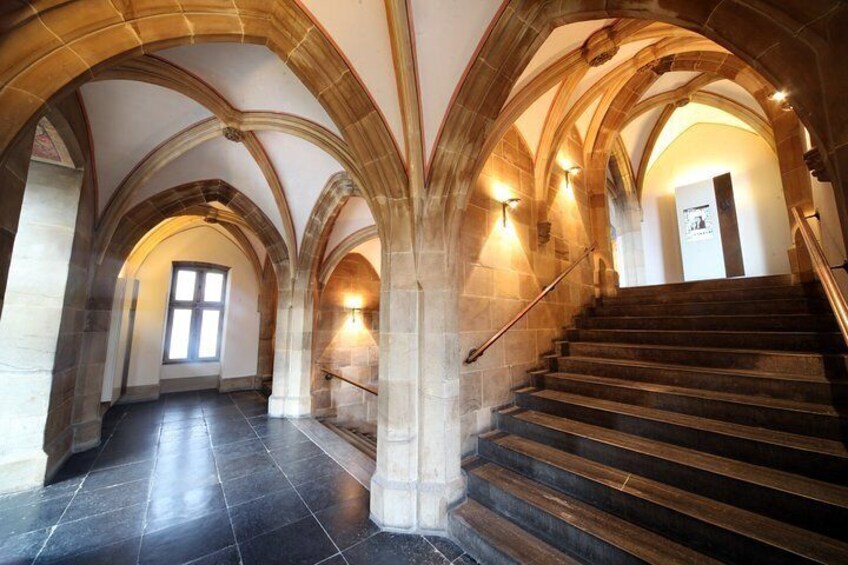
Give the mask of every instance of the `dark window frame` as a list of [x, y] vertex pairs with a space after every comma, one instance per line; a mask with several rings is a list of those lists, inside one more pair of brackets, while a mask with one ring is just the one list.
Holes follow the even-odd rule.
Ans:
[[[163, 365], [179, 364], [220, 362], [220, 357], [223, 338], [223, 327], [226, 305], [228, 276], [230, 268], [225, 266], [209, 263], [190, 261], [173, 261], [167, 315], [163, 359]], [[170, 348], [174, 311], [178, 309], [190, 309], [192, 313], [190, 327], [188, 353], [187, 358], [175, 359], [170, 359]], [[203, 310], [218, 310], [220, 313], [218, 322], [216, 352], [214, 357], [199, 357], [200, 334], [202, 314]], [[196, 272], [194, 298], [191, 300], [176, 300], [177, 272], [186, 270]], [[221, 298], [220, 302], [208, 302], [203, 299], [205, 288], [205, 275], [209, 272], [223, 274]]]

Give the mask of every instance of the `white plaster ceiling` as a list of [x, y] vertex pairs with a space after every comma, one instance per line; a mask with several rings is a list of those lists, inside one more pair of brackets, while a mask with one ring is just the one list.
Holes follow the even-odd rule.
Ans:
[[721, 95], [734, 101], [756, 112], [762, 117], [766, 117], [765, 111], [754, 97], [746, 90], [735, 82], [728, 80], [720, 80], [706, 86], [703, 90], [709, 92]]
[[260, 45], [229, 43], [205, 43], [178, 47], [157, 52], [156, 56], [161, 57], [194, 74], [210, 85], [240, 111], [272, 111], [289, 113], [307, 118], [339, 134], [339, 130], [321, 105], [300, 80], [275, 53]]
[[166, 88], [134, 81], [115, 80], [86, 83], [81, 90], [93, 139], [98, 187], [98, 209], [102, 211], [114, 191], [132, 169], [151, 151], [171, 136], [201, 120], [211, 116], [210, 112], [187, 97]]
[[375, 238], [361, 244], [352, 250], [351, 253], [357, 253], [363, 256], [372, 266], [378, 276], [381, 276], [381, 244], [379, 238]]
[[693, 79], [701, 74], [700, 72], [680, 71], [665, 73], [658, 78], [644, 93], [641, 100], [647, 99], [658, 94], [674, 90], [685, 85]]
[[531, 151], [531, 157], [535, 158], [543, 128], [559, 85], [557, 85], [538, 98], [515, 122], [524, 139]]
[[330, 177], [334, 174], [343, 170], [342, 166], [331, 156], [311, 143], [291, 135], [275, 132], [260, 132], [257, 137], [266, 149], [270, 159], [284, 187], [299, 247], [302, 243], [304, 231], [315, 203]]
[[328, 239], [325, 255], [329, 255], [345, 238], [360, 230], [369, 226], [375, 225], [375, 221], [367, 204], [364, 198], [358, 197], [351, 197], [345, 204], [338, 216]]
[[361, 79], [382, 113], [403, 155], [405, 155], [405, 141], [403, 135], [403, 125], [384, 0], [302, 0], [305, 6], [339, 48]]
[[683, 107], [676, 109], [669, 119], [658, 138], [648, 162], [648, 169], [671, 143], [688, 129], [697, 124], [709, 123], [736, 127], [754, 133], [753, 129], [745, 122], [729, 113], [713, 107], [696, 103], [691, 103]]
[[564, 56], [581, 46], [590, 35], [613, 21], [608, 19], [603, 19], [567, 24], [554, 29], [533, 57], [519, 78], [510, 94], [510, 98], [538, 74]]
[[410, 0], [415, 37], [415, 45], [420, 83], [424, 137], [425, 157], [428, 161], [450, 101], [489, 25], [501, 6], [500, 0]]
[[272, 193], [260, 169], [242, 144], [229, 141], [221, 136], [195, 147], [161, 169], [141, 187], [135, 192], [131, 200], [131, 206], [160, 192], [188, 182], [207, 179], [221, 179], [227, 182], [250, 198], [270, 219], [280, 233], [284, 233], [282, 220]]
[[621, 132], [621, 138], [625, 145], [634, 172], [637, 172], [647, 142], [651, 132], [664, 108], [663, 106], [659, 106], [643, 113], [628, 124]]
[[590, 123], [600, 103], [600, 97], [596, 97], [593, 101], [580, 116], [576, 121], [575, 124], [581, 137], [581, 141], [584, 141], [586, 137]]

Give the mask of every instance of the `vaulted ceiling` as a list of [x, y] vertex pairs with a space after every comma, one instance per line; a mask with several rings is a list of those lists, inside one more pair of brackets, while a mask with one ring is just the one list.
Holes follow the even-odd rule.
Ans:
[[[296, 255], [314, 205], [329, 178], [341, 171], [351, 172], [341, 131], [319, 101], [279, 57], [263, 45], [205, 43], [165, 49], [122, 64], [80, 88], [93, 139], [100, 215], [112, 209], [127, 209], [171, 187], [203, 179], [220, 179], [236, 187], [263, 209]], [[623, 20], [595, 20], [564, 25], [551, 33], [517, 80], [503, 108], [501, 129], [515, 125], [524, 137], [538, 166], [549, 168], [564, 140], [558, 132], [577, 130], [589, 151], [615, 96], [641, 67], [670, 55], [700, 56], [705, 53], [727, 54], [724, 49], [698, 35], [666, 24]], [[660, 76], [632, 108], [617, 136], [634, 178], [681, 133], [696, 123], [721, 123], [769, 135], [767, 113], [748, 88], [692, 65], [681, 71], [674, 68]], [[413, 40], [415, 77], [420, 113], [417, 120], [424, 164], [432, 158], [448, 109], [502, 5], [500, 0], [410, 0], [407, 27]], [[317, 29], [331, 40], [371, 97], [393, 137], [400, 159], [409, 164], [406, 128], [410, 128], [399, 91], [399, 56], [393, 52], [392, 29], [384, 0], [302, 0]], [[364, 200], [352, 198], [339, 218], [327, 252], [351, 235], [374, 222]], [[231, 121], [256, 125], [245, 132], [220, 130]]]

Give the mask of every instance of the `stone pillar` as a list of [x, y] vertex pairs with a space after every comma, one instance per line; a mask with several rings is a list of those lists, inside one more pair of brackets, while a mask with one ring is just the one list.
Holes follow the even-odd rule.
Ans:
[[457, 255], [456, 238], [449, 244], [443, 233], [444, 213], [433, 208], [416, 242], [417, 254], [412, 249], [411, 219], [406, 209], [393, 209], [392, 214], [392, 241], [384, 242], [381, 296], [380, 369], [380, 395], [378, 401], [378, 445], [377, 468], [371, 484], [371, 517], [384, 528], [401, 531], [445, 531], [448, 506], [460, 498], [464, 488], [460, 466], [458, 300], [458, 280], [454, 272]]
[[34, 162], [30, 166], [13, 255], [9, 266], [4, 308], [0, 322], [0, 437], [0, 492], [17, 490], [42, 484], [47, 470], [48, 456], [44, 449], [45, 429], [48, 419], [55, 366], [61, 354], [58, 348], [82, 179], [82, 171]]
[[613, 263], [610, 233], [610, 218], [606, 193], [606, 170], [608, 154], [604, 156], [593, 155], [589, 156], [586, 174], [587, 191], [589, 195], [590, 230], [592, 235], [592, 240], [596, 242], [594, 282], [596, 290], [602, 296], [613, 296], [617, 293], [618, 285], [618, 277]]
[[311, 413], [310, 374], [312, 327], [312, 309], [311, 290], [300, 278], [294, 282], [285, 281], [281, 284], [290, 284], [289, 288], [281, 288], [278, 295], [277, 320], [275, 336], [275, 347], [272, 394], [269, 400], [268, 416], [295, 418], [308, 417]]
[[644, 283], [645, 272], [643, 243], [641, 231], [642, 215], [641, 209], [635, 195], [624, 195], [614, 202], [618, 223], [616, 227], [618, 239], [620, 264], [615, 265], [624, 281], [629, 286], [635, 286]]

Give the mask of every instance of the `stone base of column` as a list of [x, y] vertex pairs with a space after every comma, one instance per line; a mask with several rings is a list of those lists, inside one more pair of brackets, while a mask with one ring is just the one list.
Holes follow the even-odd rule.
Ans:
[[48, 461], [47, 455], [40, 448], [32, 451], [13, 453], [0, 461], [0, 494], [14, 492], [42, 486], [44, 482]]
[[268, 416], [275, 418], [301, 418], [311, 416], [311, 397], [289, 397], [272, 395], [269, 399], [268, 404]]
[[376, 474], [371, 479], [371, 517], [380, 527], [390, 531], [445, 534], [447, 527], [447, 512], [452, 505], [462, 498], [465, 490], [465, 482], [461, 477], [449, 483], [421, 483], [384, 480], [380, 475]]
[[100, 418], [90, 420], [73, 424], [73, 443], [72, 450], [75, 454], [99, 446], [101, 439], [101, 434], [102, 422]]

